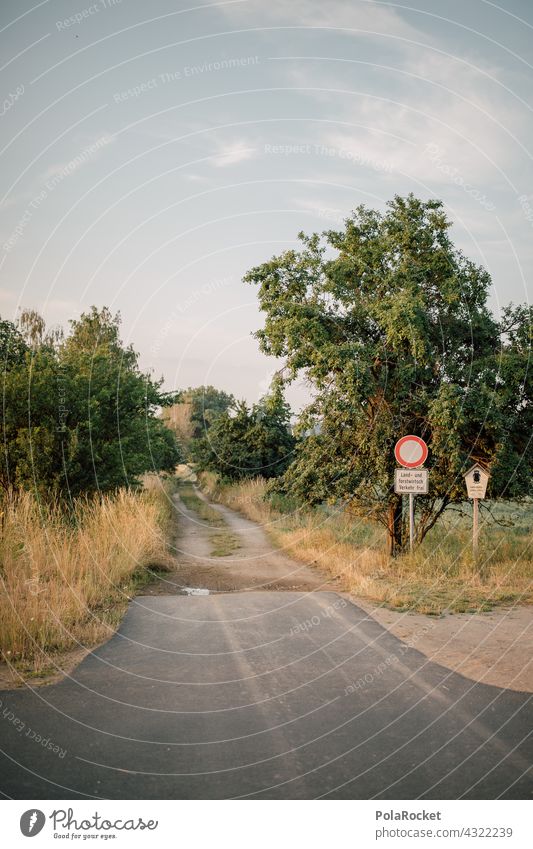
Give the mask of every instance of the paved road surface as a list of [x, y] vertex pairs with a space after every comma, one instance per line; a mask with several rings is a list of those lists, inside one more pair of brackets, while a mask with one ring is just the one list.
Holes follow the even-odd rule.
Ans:
[[[334, 593], [247, 592], [199, 597], [168, 596], [138, 597], [132, 604], [118, 634], [91, 655], [62, 683], [36, 689], [0, 693], [1, 788], [5, 795], [17, 798], [375, 798], [531, 798], [533, 789], [531, 696], [477, 684], [434, 664], [390, 634], [360, 609]], [[67, 752], [62, 756], [45, 747], [48, 742]]]

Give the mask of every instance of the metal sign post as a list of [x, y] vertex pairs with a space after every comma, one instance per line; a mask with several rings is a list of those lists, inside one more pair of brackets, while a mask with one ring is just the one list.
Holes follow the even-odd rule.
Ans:
[[409, 496], [409, 531], [410, 551], [413, 552], [415, 533], [415, 494], [428, 494], [429, 474], [427, 469], [421, 467], [427, 458], [428, 449], [426, 444], [420, 437], [410, 435], [401, 438], [395, 445], [395, 457], [398, 463], [405, 468], [395, 469], [395, 484], [394, 489], [397, 494]]
[[413, 552], [415, 526], [414, 523], [414, 495], [411, 491], [409, 494], [409, 533], [410, 551]]
[[478, 552], [479, 530], [479, 500], [485, 498], [489, 474], [482, 466], [476, 463], [464, 474], [468, 497], [473, 500], [473, 552], [474, 560], [477, 561]]

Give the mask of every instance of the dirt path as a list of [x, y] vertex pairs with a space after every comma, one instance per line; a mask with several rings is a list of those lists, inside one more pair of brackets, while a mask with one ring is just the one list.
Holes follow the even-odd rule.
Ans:
[[357, 603], [393, 634], [422, 653], [431, 660], [476, 681], [508, 689], [533, 693], [533, 607], [528, 605], [500, 608], [486, 613], [464, 614], [448, 614], [441, 617], [431, 617], [415, 613], [401, 613], [382, 607], [376, 608], [366, 600], [357, 599]]
[[196, 494], [222, 515], [229, 529], [241, 542], [239, 549], [228, 557], [210, 557], [209, 527], [176, 496], [175, 501], [179, 527], [176, 551], [179, 568], [142, 591], [147, 595], [161, 595], [181, 593], [186, 588], [201, 588], [214, 592], [287, 590], [309, 592], [329, 590], [339, 592], [360, 606], [390, 632], [433, 661], [476, 681], [515, 690], [533, 692], [533, 609], [530, 605], [475, 614], [458, 614], [434, 617], [411, 613], [401, 613], [373, 604], [370, 600], [351, 597], [342, 592], [342, 587], [315, 567], [300, 564], [283, 552], [275, 548], [261, 527], [225, 506], [211, 502], [198, 490]]

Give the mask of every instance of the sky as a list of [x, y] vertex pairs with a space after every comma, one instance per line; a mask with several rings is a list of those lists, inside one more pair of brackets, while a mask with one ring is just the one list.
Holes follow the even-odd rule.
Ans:
[[[533, 233], [533, 5], [525, 0], [413, 1], [405, 4], [364, 0], [234, 0], [223, 2], [108, 0], [87, 2], [2, 0], [0, 15], [2, 102], [0, 106], [0, 315], [13, 321], [24, 306], [39, 310], [50, 326], [67, 324], [94, 304], [121, 312], [123, 339], [139, 350], [142, 367], [164, 377], [167, 390], [211, 383], [253, 403], [264, 394], [279, 363], [262, 355], [252, 334], [263, 322], [254, 289], [241, 281], [248, 269], [297, 244], [297, 233], [335, 228], [360, 203], [382, 210], [396, 193], [441, 198], [453, 223], [452, 235], [458, 247], [489, 270], [492, 278], [491, 305], [496, 314], [506, 303], [530, 301]], [[296, 408], [306, 399], [305, 386], [295, 385], [288, 397]]]

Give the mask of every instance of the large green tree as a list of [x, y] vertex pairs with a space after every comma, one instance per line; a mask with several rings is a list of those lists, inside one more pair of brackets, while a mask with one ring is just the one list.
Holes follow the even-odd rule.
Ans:
[[172, 398], [161, 393], [161, 383], [140, 371], [136, 351], [120, 342], [120, 316], [114, 316], [106, 309], [93, 309], [71, 323], [71, 332], [64, 340], [59, 333], [45, 335], [42, 320], [34, 313], [25, 313], [21, 324], [22, 336], [15, 327], [6, 349], [11, 360], [4, 372], [3, 424], [4, 452], [1, 479], [4, 488], [28, 488], [63, 496], [111, 490], [121, 486], [138, 484], [140, 475], [147, 471], [172, 470], [181, 457], [175, 437], [158, 415], [160, 406], [172, 402]]
[[509, 307], [499, 323], [488, 309], [489, 273], [465, 257], [450, 241], [450, 225], [440, 201], [421, 201], [412, 196], [394, 198], [384, 213], [361, 206], [345, 221], [345, 229], [307, 237], [301, 233], [302, 250], [290, 250], [251, 270], [244, 279], [258, 287], [259, 304], [266, 316], [264, 328], [257, 334], [263, 352], [285, 360], [284, 380], [288, 382], [303, 373], [312, 386], [314, 399], [302, 416], [298, 427], [305, 436], [280, 486], [309, 502], [343, 500], [354, 512], [375, 518], [387, 527], [389, 553], [395, 554], [403, 548], [401, 498], [393, 493], [394, 443], [401, 436], [413, 432], [429, 443], [430, 495], [417, 499], [419, 541], [423, 538], [449, 504], [465, 500], [463, 473], [476, 460], [491, 468], [490, 496], [520, 497], [529, 491], [531, 476], [531, 309]]

